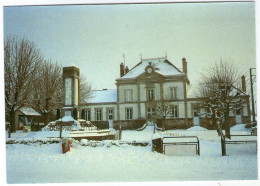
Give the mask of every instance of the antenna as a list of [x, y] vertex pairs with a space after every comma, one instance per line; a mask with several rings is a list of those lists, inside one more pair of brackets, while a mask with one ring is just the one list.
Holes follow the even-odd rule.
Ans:
[[142, 62], [142, 52], [140, 55], [141, 60]]
[[167, 51], [165, 51], [165, 57], [167, 60]]

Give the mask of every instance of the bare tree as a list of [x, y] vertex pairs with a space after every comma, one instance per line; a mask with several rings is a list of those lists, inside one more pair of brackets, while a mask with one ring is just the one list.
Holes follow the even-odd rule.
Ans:
[[32, 100], [32, 107], [33, 107], [39, 112], [43, 115], [45, 124], [49, 123], [50, 121], [50, 114], [57, 110], [57, 109], [62, 107], [62, 97], [63, 93], [62, 88], [62, 67], [56, 63], [52, 63], [49, 59], [48, 61], [44, 61], [40, 66], [39, 71], [37, 74], [36, 82], [34, 84], [34, 88]]
[[91, 84], [87, 81], [86, 77], [82, 74], [80, 76], [79, 82], [80, 80], [80, 85], [79, 89], [80, 93], [79, 91], [80, 97], [80, 103], [84, 103], [85, 101], [86, 100], [91, 97], [92, 92], [91, 91]]
[[80, 101], [79, 110], [81, 110], [81, 117], [79, 117], [83, 119], [85, 118], [84, 113], [85, 115], [85, 111], [83, 110], [84, 106], [82, 106], [83, 104], [87, 102], [87, 101], [92, 95], [92, 91], [91, 91], [92, 89], [91, 84], [87, 81], [86, 77], [82, 74], [80, 74], [80, 78], [79, 80], [80, 84], [79, 87]]
[[19, 39], [15, 37], [6, 37], [4, 44], [4, 56], [5, 90], [5, 104], [6, 112], [8, 113], [10, 121], [11, 129], [9, 133], [10, 138], [10, 132], [16, 132], [15, 121], [15, 112], [25, 105], [29, 103], [29, 98], [33, 89], [32, 90], [32, 86], [36, 76], [37, 70], [42, 59], [41, 55], [39, 50], [34, 43], [29, 41], [25, 39]]
[[[232, 110], [241, 109], [242, 105], [245, 101], [239, 97], [240, 93], [245, 94], [240, 88], [239, 83], [240, 78], [237, 68], [231, 63], [220, 60], [220, 63], [216, 63], [213, 67], [211, 67], [206, 71], [209, 73], [201, 75], [203, 80], [200, 84], [199, 92], [199, 96], [204, 97], [204, 101], [202, 107], [206, 108], [207, 112], [201, 113], [210, 116], [214, 119], [218, 119], [218, 124], [225, 126], [218, 126], [219, 129], [225, 128], [225, 133], [226, 137], [230, 138], [229, 112]], [[219, 133], [220, 135], [220, 130]]]
[[156, 108], [156, 117], [158, 118], [162, 118], [162, 129], [164, 132], [165, 128], [165, 124], [166, 118], [171, 112], [169, 104], [165, 102], [159, 102], [161, 103], [157, 103]]

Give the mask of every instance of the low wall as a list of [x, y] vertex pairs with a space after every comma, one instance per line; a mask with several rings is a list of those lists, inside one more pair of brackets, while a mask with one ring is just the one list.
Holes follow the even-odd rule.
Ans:
[[166, 130], [177, 129], [185, 129], [189, 128], [193, 126], [193, 122], [192, 119], [188, 119], [180, 118], [178, 119], [165, 119], [164, 121], [161, 119], [157, 119], [157, 121], [156, 119], [157, 125], [160, 129], [162, 126], [163, 121], [164, 123], [164, 125]]
[[108, 121], [91, 121], [93, 125], [94, 124], [98, 129], [108, 129], [109, 128], [109, 124]]
[[122, 120], [120, 121], [116, 120], [118, 121], [113, 121], [113, 126], [114, 126], [113, 128], [117, 130], [118, 130], [120, 125], [121, 125], [122, 129], [124, 130], [128, 129], [126, 130], [135, 130], [142, 127], [146, 122], [146, 120]]

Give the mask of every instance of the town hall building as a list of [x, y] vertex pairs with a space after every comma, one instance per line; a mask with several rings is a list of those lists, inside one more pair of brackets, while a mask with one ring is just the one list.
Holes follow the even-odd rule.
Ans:
[[[182, 71], [180, 70], [165, 57], [161, 58], [143, 59], [130, 70], [121, 63], [120, 66], [120, 78], [116, 79], [116, 89], [93, 90], [91, 97], [81, 104], [81, 109], [79, 113], [85, 112], [84, 116], [87, 121], [90, 121], [101, 128], [118, 128], [120, 124], [123, 129], [136, 129], [142, 127], [146, 122], [148, 120], [154, 119], [156, 107], [158, 103], [168, 104], [170, 108], [170, 112], [166, 118], [165, 128], [167, 129], [188, 128], [195, 125], [202, 126], [211, 129], [215, 128], [212, 123], [211, 119], [204, 116], [199, 116], [199, 106], [203, 98], [196, 97], [189, 94], [190, 90], [190, 82], [188, 76], [187, 62], [185, 58], [182, 59]], [[249, 95], [241, 95], [247, 102], [243, 104], [242, 109], [230, 112], [230, 117], [231, 125], [238, 123], [245, 123], [250, 122], [250, 114]], [[160, 127], [160, 120], [154, 120]], [[243, 86], [245, 90], [245, 85]]]

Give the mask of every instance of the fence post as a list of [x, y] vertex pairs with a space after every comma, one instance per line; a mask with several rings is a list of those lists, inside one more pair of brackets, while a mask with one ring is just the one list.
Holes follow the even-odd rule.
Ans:
[[119, 129], [119, 140], [121, 140], [122, 134], [122, 129], [120, 124]]
[[62, 125], [60, 125], [60, 139], [62, 136]]

